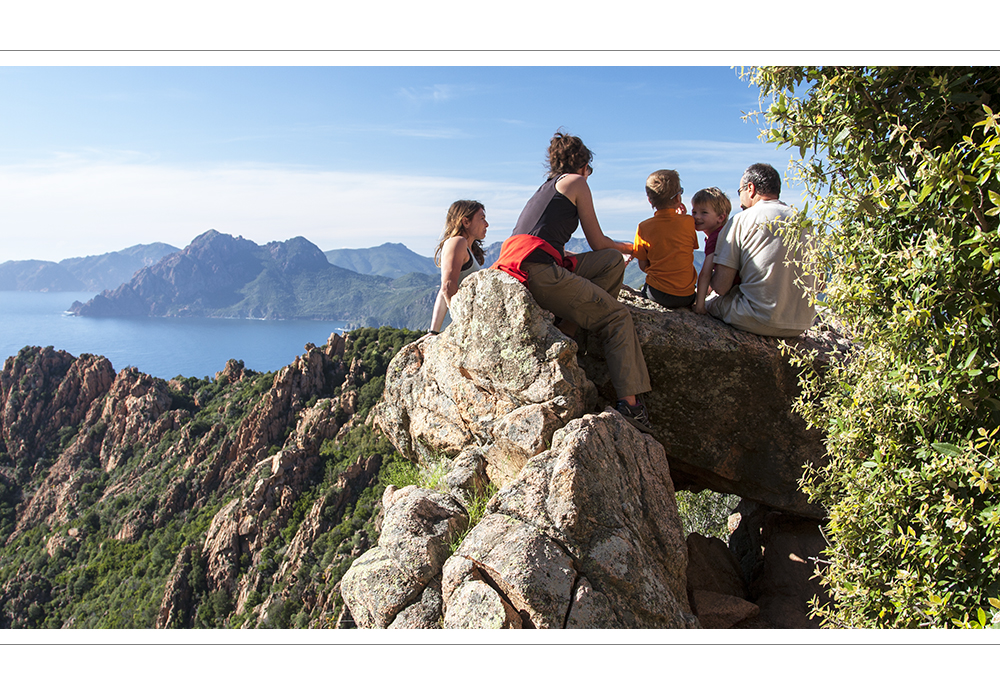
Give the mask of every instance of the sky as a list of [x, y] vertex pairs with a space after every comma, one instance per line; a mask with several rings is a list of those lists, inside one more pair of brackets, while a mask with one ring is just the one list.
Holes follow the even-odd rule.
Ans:
[[[743, 117], [759, 108], [758, 91], [730, 67], [658, 66], [189, 66], [52, 66], [10, 65], [0, 68], [0, 261], [33, 259], [53, 261], [120, 250], [134, 244], [160, 242], [182, 247], [209, 228], [262, 243], [304, 236], [325, 251], [398, 242], [425, 256], [433, 255], [451, 201], [472, 198], [485, 204], [490, 225], [486, 243], [507, 238], [525, 202], [544, 180], [547, 143], [558, 128], [579, 136], [595, 154], [590, 181], [601, 226], [610, 237], [630, 241], [639, 222], [652, 214], [643, 189], [646, 176], [660, 167], [679, 171], [686, 203], [698, 189], [718, 185], [736, 202], [740, 174], [748, 164], [766, 160], [784, 174], [790, 154], [758, 139], [760, 123]], [[801, 203], [801, 193], [787, 186], [782, 198], [791, 204]]]

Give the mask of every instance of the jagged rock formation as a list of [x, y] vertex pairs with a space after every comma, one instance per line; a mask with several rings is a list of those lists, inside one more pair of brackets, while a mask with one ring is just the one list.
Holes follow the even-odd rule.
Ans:
[[[614, 411], [585, 416], [557, 431], [551, 449], [531, 459], [512, 483], [501, 490], [487, 508], [488, 515], [472, 530], [443, 568], [444, 627], [481, 627], [498, 624], [505, 615], [517, 614], [523, 627], [616, 628], [680, 628], [697, 626], [686, 599], [686, 552], [667, 462], [662, 447], [647, 435], [642, 435]], [[505, 610], [484, 611], [484, 601]]]
[[390, 487], [386, 489], [382, 501], [385, 514], [378, 545], [359, 558], [345, 575], [341, 584], [341, 591], [350, 604], [351, 613], [358, 626], [372, 628], [438, 628], [441, 614], [441, 570], [449, 554], [449, 543], [468, 525], [469, 518], [463, 507], [449, 495], [410, 486], [401, 490]]
[[386, 518], [378, 545], [354, 563], [342, 582], [342, 595], [360, 627], [535, 628], [693, 627], [698, 623], [689, 611], [685, 587], [686, 552], [663, 448], [631, 427], [614, 411], [578, 418], [557, 432], [551, 449], [532, 458], [490, 504], [485, 517], [475, 525], [450, 556], [444, 551], [468, 518], [459, 494], [436, 493], [413, 487], [385, 493]]
[[[388, 370], [383, 400], [375, 411], [375, 420], [402, 454], [430, 465], [440, 455], [458, 455], [455, 479], [476, 480], [467, 460], [481, 457], [485, 476], [501, 490], [441, 571], [439, 600], [436, 574], [425, 573], [391, 596], [379, 589], [415, 572], [381, 545], [357, 562], [345, 578], [343, 598], [362, 627], [386, 627], [419, 603], [430, 627], [441, 604], [439, 623], [445, 627], [680, 627], [697, 625], [691, 609], [709, 626], [806, 627], [806, 601], [817, 593], [806, 575], [820, 550], [806, 538], [817, 534], [823, 511], [809, 504], [796, 487], [803, 465], [823, 465], [823, 444], [790, 409], [797, 392], [797, 378], [776, 341], [743, 334], [712, 319], [650, 306], [626, 289], [624, 300], [631, 305], [654, 385], [647, 399], [656, 436], [641, 435], [612, 410], [589, 416], [611, 400], [599, 344], [584, 339], [586, 378], [578, 371], [576, 343], [563, 336], [520, 284], [500, 272], [484, 271], [466, 281], [451, 304], [455, 323], [439, 336], [422, 339], [402, 350]], [[684, 542], [673, 497], [675, 480], [692, 488], [708, 487], [758, 501], [760, 510], [780, 509], [795, 513], [775, 516], [797, 523], [803, 541], [783, 541], [780, 532], [767, 535], [772, 551], [761, 553], [761, 528], [752, 552], [768, 561], [747, 576], [730, 549], [692, 539]], [[833, 332], [816, 332], [792, 343], [794, 349], [817, 349], [819, 361], [848, 348]], [[747, 517], [737, 538], [746, 537], [760, 520]], [[452, 498], [469, 508], [468, 492], [452, 489]], [[798, 566], [783, 569], [780, 554], [800, 559]], [[698, 562], [688, 573], [688, 548]]]
[[526, 292], [508, 275], [493, 271], [480, 273], [462, 284], [463, 300], [452, 304], [453, 322], [445, 334], [425, 338], [404, 348], [391, 365], [386, 380], [386, 389], [376, 415], [380, 427], [403, 455], [413, 459], [441, 452], [454, 456], [470, 446], [489, 442], [487, 453], [493, 481], [508, 482], [530, 457], [547, 449], [554, 431], [594, 407], [596, 390], [576, 362], [576, 344], [552, 326]]
[[189, 246], [136, 273], [130, 282], [102, 293], [84, 304], [77, 302], [69, 309], [75, 314], [85, 316], [198, 316], [228, 318], [339, 320], [365, 325], [428, 326], [438, 282], [436, 278], [414, 272], [396, 279], [356, 273], [331, 265], [318, 247], [301, 237], [259, 246], [251, 241], [209, 230], [192, 241]]
[[726, 544], [719, 539], [692, 533], [687, 538], [688, 562], [687, 577], [687, 590], [690, 604], [699, 617], [702, 626], [706, 628], [727, 628], [747, 620], [756, 618], [760, 613], [760, 607], [751, 601], [744, 577], [738, 562]]
[[358, 456], [339, 442], [367, 437], [362, 417], [373, 401], [368, 381], [379, 377], [393, 351], [417, 335], [399, 331], [364, 329], [346, 339], [334, 334], [322, 348], [307, 344], [305, 354], [276, 374], [255, 374], [233, 359], [212, 380], [180, 379], [168, 383], [127, 367], [116, 374], [107, 359], [88, 355], [77, 358], [51, 348], [26, 348], [6, 362], [0, 378], [0, 536], [0, 626], [70, 626], [153, 627], [288, 625], [295, 614], [298, 624], [329, 624], [341, 609], [337, 583], [352, 559], [368, 549], [373, 505], [369, 501], [383, 460], [381, 452]]

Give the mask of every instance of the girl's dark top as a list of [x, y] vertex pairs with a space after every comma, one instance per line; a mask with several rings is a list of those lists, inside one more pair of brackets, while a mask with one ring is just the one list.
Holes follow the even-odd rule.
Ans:
[[[543, 184], [526, 204], [515, 225], [512, 235], [525, 234], [541, 238], [557, 249], [563, 255], [564, 247], [580, 224], [576, 206], [567, 198], [556, 190], [555, 186], [560, 177], [552, 177]], [[554, 263], [553, 257], [543, 251], [537, 250], [526, 258], [524, 262], [543, 263]]]

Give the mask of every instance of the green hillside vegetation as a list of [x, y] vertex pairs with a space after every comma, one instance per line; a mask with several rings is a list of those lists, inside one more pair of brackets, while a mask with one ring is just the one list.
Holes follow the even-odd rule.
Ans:
[[[230, 441], [245, 419], [272, 395], [277, 373], [247, 374], [238, 381], [178, 377], [170, 382], [171, 407], [159, 417], [164, 423], [177, 420], [182, 424], [149, 443], [131, 442], [127, 462], [107, 472], [92, 459], [82, 464], [72, 517], [56, 525], [40, 524], [23, 529], [0, 548], [0, 627], [151, 628], [155, 624], [171, 569], [182, 565], [190, 593], [190, 612], [178, 627], [239, 627], [251, 619], [265, 627], [329, 627], [340, 604], [334, 587], [355, 556], [377, 537], [375, 521], [384, 484], [377, 479], [367, 487], [345, 490], [338, 477], [357, 460], [375, 457], [381, 467], [405, 465], [385, 439], [362, 422], [381, 394], [386, 366], [398, 350], [421, 334], [384, 327], [359, 329], [349, 334], [346, 350], [327, 371], [343, 375], [351, 365], [369, 378], [360, 385], [344, 380], [300, 406], [299, 414], [316, 407], [331, 408], [342, 431], [319, 447], [319, 460], [294, 503], [289, 519], [268, 521], [281, 524], [255, 565], [243, 557], [239, 574], [254, 573], [256, 587], [240, 614], [235, 613], [235, 598], [223, 590], [210, 590], [202, 547], [215, 513], [254, 485], [254, 468], [243, 479], [221, 484], [206, 467], [213, 453]], [[102, 437], [103, 433], [65, 429], [37, 463], [26, 468], [0, 449], [0, 535], [7, 538], [14, 529], [18, 505], [38, 488], [53, 462], [83, 437]], [[322, 508], [321, 533], [312, 541], [296, 574], [278, 579], [276, 572], [307, 511], [324, 499], [332, 502]], [[349, 428], [336, 402], [346, 389], [357, 390], [357, 412]], [[144, 530], [132, 540], [121, 540], [126, 523], [144, 519]], [[294, 442], [294, 430], [287, 430], [268, 452], [274, 454]], [[188, 502], [173, 511], [163, 501], [179, 489]], [[28, 347], [7, 364], [36, 358]], [[265, 602], [271, 608], [262, 619], [252, 611]], [[186, 463], [194, 451], [200, 452], [196, 466]], [[318, 605], [316, 596], [328, 596], [329, 604]]]

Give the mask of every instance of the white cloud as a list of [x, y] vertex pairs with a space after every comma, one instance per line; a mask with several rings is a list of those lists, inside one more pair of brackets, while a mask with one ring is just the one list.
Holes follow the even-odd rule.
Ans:
[[390, 241], [403, 243], [419, 253], [430, 256], [442, 229], [447, 208], [454, 199], [491, 196], [483, 201], [490, 210], [491, 223], [509, 229], [532, 188], [493, 181], [286, 168], [248, 164], [193, 169], [121, 160], [63, 157], [38, 164], [0, 167], [0, 224], [4, 230], [0, 261], [34, 258], [50, 260], [114, 251], [138, 243], [161, 241], [181, 247], [209, 228], [264, 243], [303, 235], [323, 249], [369, 247]]

